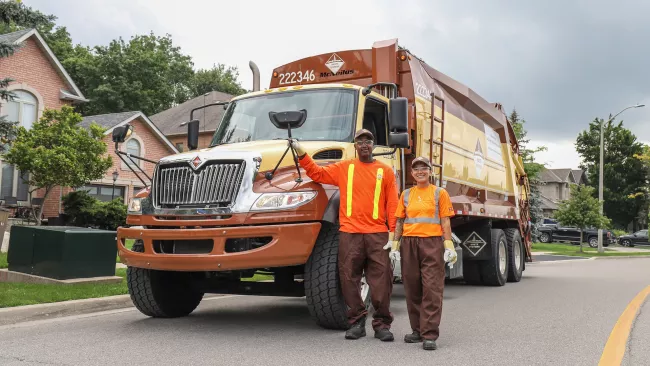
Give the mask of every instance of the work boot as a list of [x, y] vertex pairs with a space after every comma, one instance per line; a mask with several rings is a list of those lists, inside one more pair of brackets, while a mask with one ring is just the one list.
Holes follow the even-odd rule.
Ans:
[[436, 350], [437, 348], [436, 342], [433, 340], [429, 339], [425, 339], [423, 343], [423, 349], [426, 350]]
[[375, 338], [377, 338], [385, 342], [394, 340], [393, 334], [391, 333], [389, 329], [383, 328], [384, 329], [375, 330]]
[[405, 343], [417, 343], [422, 342], [422, 339], [419, 332], [415, 331], [414, 331], [410, 334], [405, 335], [404, 340]]
[[347, 339], [351, 339], [355, 340], [366, 336], [365, 323], [365, 319], [361, 319], [355, 323], [346, 331], [345, 338]]

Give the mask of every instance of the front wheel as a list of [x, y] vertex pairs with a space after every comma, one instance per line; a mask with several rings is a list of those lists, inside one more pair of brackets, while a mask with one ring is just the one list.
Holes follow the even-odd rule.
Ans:
[[[323, 222], [320, 232], [310, 256], [305, 266], [304, 280], [306, 300], [311, 317], [320, 326], [327, 329], [345, 330], [349, 328], [347, 317], [347, 309], [340, 286], [338, 266], [339, 225]], [[364, 274], [360, 288], [362, 299], [368, 308], [370, 297], [370, 290]]]
[[621, 243], [622, 246], [627, 247], [631, 247], [632, 245], [631, 246], [631, 241], [629, 240], [622, 240]]
[[[204, 294], [194, 289], [192, 285], [192, 274], [187, 272], [162, 271], [132, 267], [127, 267], [127, 286], [129, 294], [136, 308], [143, 314], [151, 317], [170, 318], [186, 316], [193, 312], [202, 300]], [[144, 249], [141, 241], [136, 241], [131, 250], [143, 253]]]

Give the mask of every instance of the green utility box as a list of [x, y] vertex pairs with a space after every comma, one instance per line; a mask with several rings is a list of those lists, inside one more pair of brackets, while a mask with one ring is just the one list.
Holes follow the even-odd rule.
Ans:
[[109, 276], [115, 276], [117, 248], [116, 243], [116, 232], [78, 227], [60, 226], [11, 226], [8, 260], [8, 270], [62, 280], [82, 278]]

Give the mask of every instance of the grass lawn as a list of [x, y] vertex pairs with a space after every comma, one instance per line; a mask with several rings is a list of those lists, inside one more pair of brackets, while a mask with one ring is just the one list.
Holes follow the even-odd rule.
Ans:
[[117, 269], [116, 275], [123, 277], [122, 283], [116, 284], [89, 284], [67, 285], [15, 283], [0, 283], [0, 308], [46, 303], [58, 302], [62, 301], [102, 297], [127, 294], [128, 292], [125, 278], [126, 274], [126, 269]]
[[[135, 240], [133, 239], [126, 239], [125, 244], [126, 248], [130, 250], [131, 249], [133, 245]], [[121, 263], [119, 256], [119, 254], [116, 258], [116, 263]]]
[[7, 255], [7, 253], [0, 253], [0, 269], [7, 268], [8, 268]]
[[583, 246], [583, 253], [579, 253], [579, 245], [572, 245], [557, 243], [534, 243], [532, 246], [532, 252], [547, 252], [553, 254], [565, 255], [570, 256], [592, 257], [615, 256], [650, 256], [650, 252], [643, 252], [639, 253], [631, 252], [620, 252], [614, 251], [608, 248], [604, 248], [606, 252], [599, 254], [597, 248], [592, 248], [588, 246]]

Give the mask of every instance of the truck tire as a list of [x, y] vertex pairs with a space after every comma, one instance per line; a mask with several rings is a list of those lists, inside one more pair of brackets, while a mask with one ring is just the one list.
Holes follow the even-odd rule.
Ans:
[[[322, 227], [311, 254], [305, 266], [304, 280], [305, 294], [309, 311], [312, 318], [319, 326], [328, 329], [344, 330], [349, 328], [347, 317], [347, 309], [340, 286], [338, 266], [339, 225], [326, 222], [322, 222]], [[370, 298], [369, 291], [366, 286], [363, 295], [367, 307]]]
[[463, 263], [463, 278], [467, 285], [482, 285], [482, 282], [480, 270], [480, 266], [481, 262], [479, 261], [465, 260]]
[[491, 229], [491, 236], [492, 258], [485, 261], [481, 261], [480, 270], [483, 284], [489, 286], [503, 286], [507, 282], [508, 272], [507, 247], [507, 239], [505, 233], [500, 229]]
[[[131, 267], [127, 267], [127, 285], [130, 296], [136, 308], [146, 316], [161, 318], [173, 318], [189, 315], [200, 303], [204, 294], [193, 289], [191, 285], [191, 273], [184, 272], [162, 271]], [[138, 252], [144, 252], [142, 241], [136, 241], [131, 250]]]
[[524, 265], [524, 252], [522, 239], [518, 229], [511, 229], [505, 229], [505, 231], [508, 247], [507, 246], [508, 264], [508, 275], [507, 282], [519, 282], [522, 276]]

